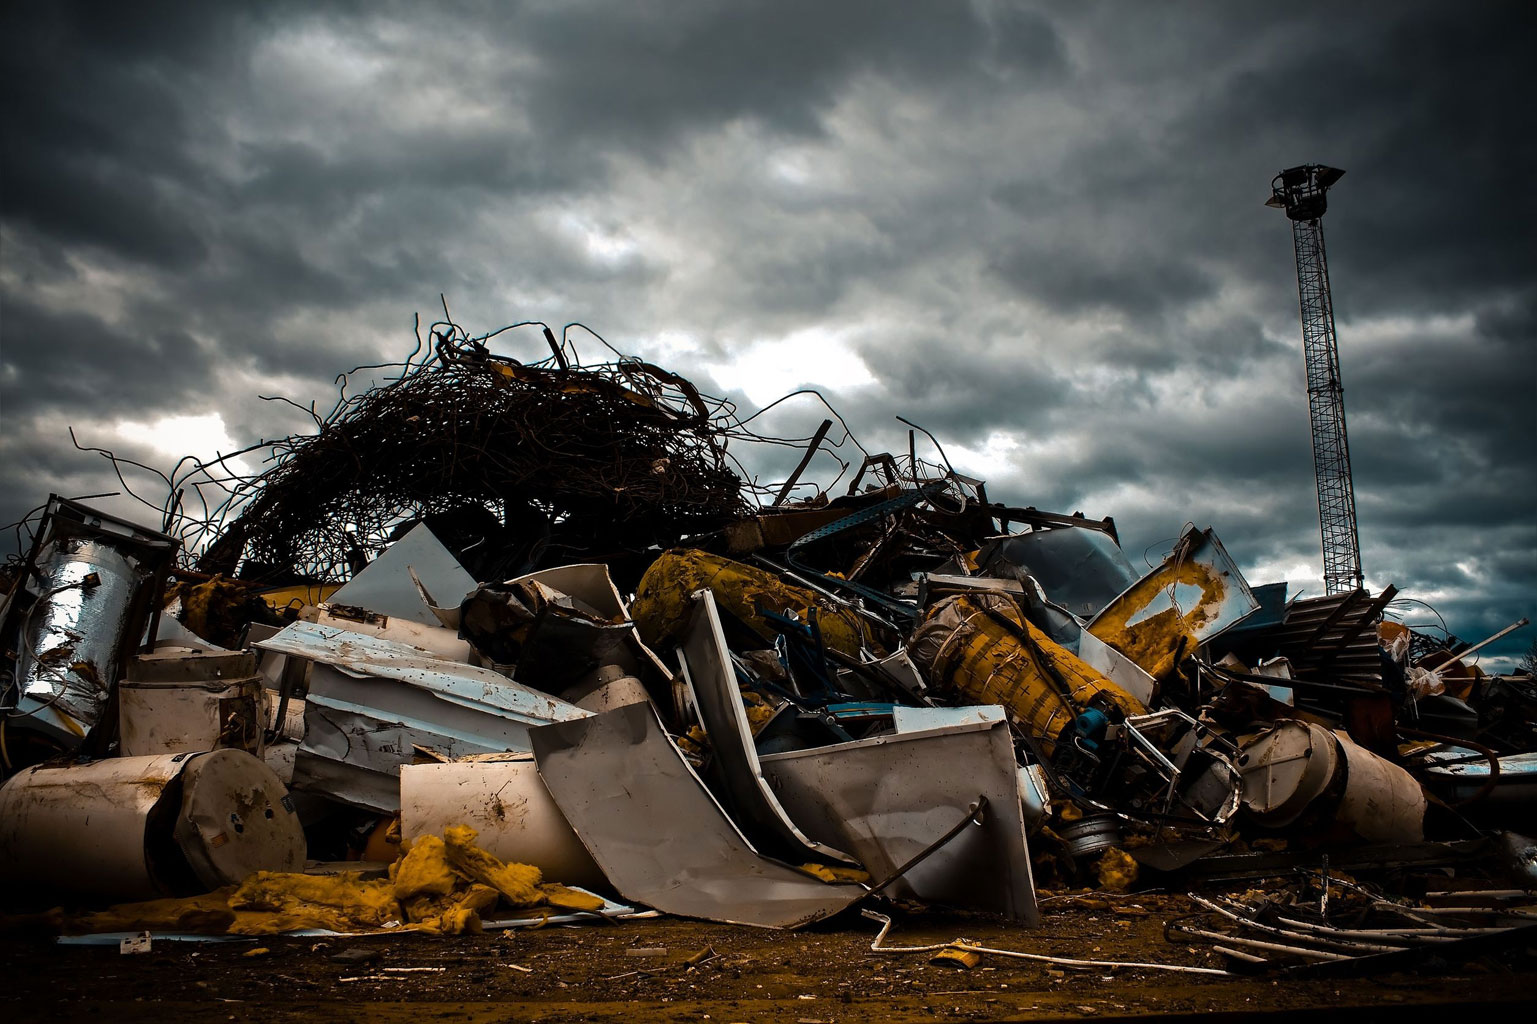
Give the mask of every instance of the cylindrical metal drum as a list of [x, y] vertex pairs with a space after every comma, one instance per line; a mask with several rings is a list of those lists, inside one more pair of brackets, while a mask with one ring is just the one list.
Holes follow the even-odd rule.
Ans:
[[539, 868], [547, 880], [571, 885], [609, 887], [605, 877], [548, 793], [531, 755], [508, 754], [452, 763], [403, 765], [400, 772], [401, 828], [403, 840], [410, 841], [423, 834], [441, 835], [447, 826], [466, 824], [478, 831], [477, 845], [505, 861], [531, 864]]
[[258, 870], [293, 871], [303, 868], [305, 839], [284, 787], [266, 766], [246, 751], [220, 750], [209, 753], [116, 758], [82, 765], [31, 767], [0, 786], [0, 864], [5, 864], [12, 884], [43, 896], [119, 902], [198, 893], [235, 883]]

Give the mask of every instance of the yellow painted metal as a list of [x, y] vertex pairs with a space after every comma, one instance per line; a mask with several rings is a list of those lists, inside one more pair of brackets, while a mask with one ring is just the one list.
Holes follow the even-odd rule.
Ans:
[[344, 583], [309, 583], [263, 591], [260, 597], [279, 614], [296, 601], [301, 605], [317, 605], [327, 601]]
[[[1196, 650], [1202, 628], [1217, 620], [1232, 585], [1223, 574], [1204, 562], [1171, 558], [1155, 571], [1144, 577], [1104, 609], [1088, 628], [1092, 634], [1124, 654], [1156, 680], [1163, 681], [1172, 675], [1181, 657]], [[1198, 588], [1200, 595], [1191, 608], [1170, 607], [1139, 619], [1139, 615], [1162, 595], [1182, 585]]]
[[[1049, 755], [1062, 733], [1083, 710], [1093, 707], [1105, 711], [1115, 718], [1146, 713], [1148, 709], [1139, 700], [1106, 679], [1027, 621], [1014, 601], [995, 595], [977, 594], [954, 597], [938, 603], [913, 638], [911, 650], [921, 663], [927, 662], [930, 683], [942, 692], [950, 688], [974, 703], [1004, 705], [1022, 729]], [[1012, 631], [988, 614], [989, 610], [1014, 624]]]
[[719, 607], [741, 621], [769, 646], [779, 630], [760, 617], [759, 606], [778, 612], [791, 611], [805, 621], [814, 609], [825, 647], [857, 658], [861, 646], [875, 647], [861, 617], [805, 589], [788, 584], [772, 573], [700, 550], [673, 550], [660, 556], [641, 578], [630, 612], [644, 642], [655, 650], [670, 648], [685, 632], [693, 611], [691, 595], [699, 589], [711, 589]]

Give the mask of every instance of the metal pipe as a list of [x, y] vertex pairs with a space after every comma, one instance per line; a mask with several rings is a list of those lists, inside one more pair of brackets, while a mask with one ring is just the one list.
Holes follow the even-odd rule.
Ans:
[[1180, 926], [1176, 929], [1184, 934], [1213, 940], [1224, 943], [1232, 943], [1251, 948], [1297, 956], [1309, 959], [1333, 961], [1354, 959], [1350, 956], [1313, 949], [1295, 947], [1198, 929]]
[[824, 419], [812, 438], [801, 460], [786, 480], [771, 506], [776, 507], [783, 503], [814, 456], [832, 425], [832, 420]]
[[1392, 945], [1330, 939], [1266, 925], [1233, 912], [1229, 909], [1193, 894], [1188, 894], [1192, 901], [1234, 922], [1267, 934], [1351, 951], [1376, 953], [1395, 952], [1408, 947], [1413, 944]]
[[1529, 624], [1529, 618], [1524, 617], [1484, 640], [1456, 654], [1443, 665], [1429, 670], [1440, 679], [1443, 672], [1459, 662], [1465, 657], [1502, 638], [1512, 632]]

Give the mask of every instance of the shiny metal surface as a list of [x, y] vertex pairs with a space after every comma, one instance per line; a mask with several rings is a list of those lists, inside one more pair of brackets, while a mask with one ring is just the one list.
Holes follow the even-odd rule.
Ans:
[[[24, 652], [18, 676], [22, 698], [17, 711], [37, 715], [47, 709], [66, 715], [74, 724], [55, 718], [67, 730], [82, 733], [98, 720], [121, 667], [118, 655], [130, 624], [129, 617], [139, 575], [129, 558], [105, 542], [73, 536], [58, 545], [41, 568], [44, 594], [25, 617]], [[100, 582], [92, 586], [86, 579], [94, 573]]]

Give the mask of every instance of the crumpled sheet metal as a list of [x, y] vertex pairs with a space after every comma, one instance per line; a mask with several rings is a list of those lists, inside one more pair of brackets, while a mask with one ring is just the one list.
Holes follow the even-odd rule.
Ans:
[[673, 550], [662, 554], [645, 573], [637, 588], [632, 613], [643, 640], [655, 650], [675, 644], [686, 632], [692, 616], [691, 595], [703, 588], [712, 591], [720, 608], [752, 630], [766, 646], [771, 646], [779, 630], [761, 619], [757, 609], [760, 605], [775, 611], [790, 610], [805, 621], [814, 609], [825, 646], [857, 659], [862, 647], [873, 646], [866, 623], [857, 615], [806, 589], [788, 584], [772, 573], [699, 550]]
[[1150, 708], [1155, 706], [1159, 695], [1159, 686], [1156, 680], [1132, 660], [1087, 630], [1080, 630], [1076, 653], [1080, 660], [1091, 669], [1130, 694]]
[[424, 625], [410, 619], [390, 617], [361, 607], [323, 603], [301, 609], [298, 618], [321, 626], [380, 637], [385, 640], [422, 649], [432, 656], [443, 660], [467, 663], [473, 660], [474, 652], [469, 642], [459, 637], [458, 630], [436, 625]]
[[306, 705], [306, 733], [295, 759], [293, 786], [382, 813], [399, 811], [399, 766], [412, 762], [414, 746], [426, 746], [451, 758], [480, 753], [529, 749], [529, 727], [587, 716], [588, 712], [487, 669], [434, 658], [427, 651], [375, 637], [299, 621], [256, 645], [264, 649], [313, 661]]
[[482, 655], [499, 664], [514, 665], [516, 678], [556, 693], [582, 682], [603, 666], [616, 666], [653, 684], [655, 698], [664, 698], [671, 673], [641, 640], [605, 564], [581, 563], [541, 570], [503, 583], [483, 584], [465, 597], [457, 613], [460, 631]]
[[763, 757], [764, 770], [787, 809], [809, 835], [853, 851], [874, 877], [885, 878], [946, 833], [980, 795], [989, 801], [982, 823], [963, 832], [912, 869], [890, 889], [894, 895], [999, 914], [1033, 928], [1039, 921], [1022, 811], [1019, 773], [1002, 707], [911, 709], [897, 734]]
[[360, 607], [398, 619], [404, 619], [426, 626], [439, 626], [438, 618], [422, 595], [423, 587], [435, 598], [453, 603], [475, 588], [476, 580], [465, 570], [425, 523], [419, 523], [327, 599], [330, 604]]
[[1172, 673], [1179, 658], [1259, 608], [1259, 604], [1239, 570], [1211, 529], [1200, 531], [1187, 530], [1165, 561], [1106, 606], [1089, 624], [1088, 631], [1128, 657], [1154, 678], [1162, 681]]
[[260, 648], [329, 665], [356, 678], [388, 679], [428, 690], [444, 700], [470, 707], [485, 705], [517, 721], [532, 725], [570, 717], [582, 717], [585, 713], [570, 704], [519, 683], [491, 669], [440, 659], [426, 650], [372, 636], [305, 622], [294, 622], [275, 635], [256, 644]]
[[779, 802], [763, 774], [712, 593], [703, 589], [693, 595], [694, 609], [680, 652], [688, 687], [710, 741], [711, 753], [723, 776], [723, 800], [738, 825], [764, 853], [798, 862], [831, 860], [854, 865], [856, 860], [831, 844], [810, 839], [799, 830]]
[[[1024, 618], [1017, 604], [1007, 598], [978, 594], [947, 599], [934, 606], [912, 638], [908, 649], [937, 691], [952, 690], [977, 703], [1003, 705], [1047, 756], [1053, 751], [1058, 737], [1084, 708], [1100, 705], [1122, 717], [1147, 713], [1142, 702], [1098, 674]], [[1051, 674], [1053, 670], [1061, 677], [1073, 702], [1063, 699]], [[1015, 625], [1012, 631], [986, 612], [990, 610]]]
[[673, 915], [769, 928], [797, 929], [845, 909], [865, 893], [863, 885], [827, 884], [786, 865], [760, 856], [711, 796], [664, 731], [651, 704], [634, 704], [578, 721], [556, 723], [533, 730], [531, 736], [541, 778], [599, 867], [625, 898]]

